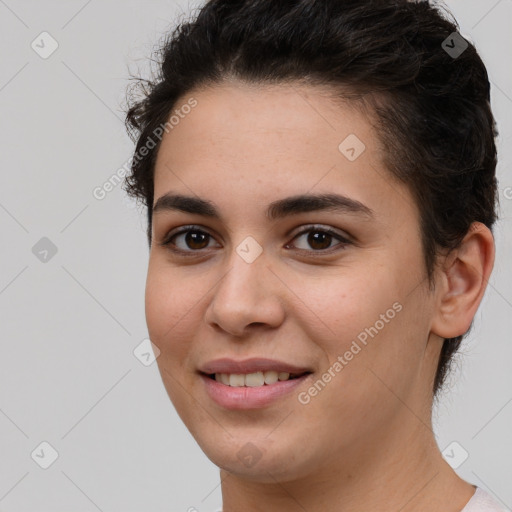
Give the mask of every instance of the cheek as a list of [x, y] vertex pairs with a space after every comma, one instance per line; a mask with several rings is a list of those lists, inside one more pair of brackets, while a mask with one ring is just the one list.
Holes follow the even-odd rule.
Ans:
[[410, 314], [403, 303], [403, 290], [390, 267], [379, 266], [369, 267], [359, 272], [338, 269], [338, 278], [326, 279], [323, 286], [313, 286], [305, 282], [297, 295], [307, 298], [307, 304], [314, 313], [305, 318], [301, 328], [307, 331], [308, 337], [318, 345], [324, 354], [323, 363], [319, 377], [328, 381], [324, 391], [323, 385], [318, 385], [318, 398], [312, 398], [311, 409], [303, 411], [307, 417], [313, 409], [324, 425], [343, 423], [348, 431], [370, 429], [371, 425], [380, 424], [398, 409], [400, 402], [392, 399], [394, 391], [401, 395], [414, 378], [414, 368], [410, 368], [411, 375], [406, 375], [401, 369], [410, 358], [411, 345], [402, 350], [406, 343], [402, 340], [410, 320], [404, 321]]
[[[399, 390], [407, 387], [413, 378], [420, 363], [421, 350], [421, 333], [424, 329], [421, 319], [422, 312], [421, 303], [411, 303], [412, 296], [406, 297], [409, 289], [406, 280], [399, 281], [400, 272], [389, 265], [376, 265], [359, 272], [338, 269], [336, 278], [326, 279], [322, 286], [304, 282], [297, 295], [305, 298], [304, 302], [313, 313], [303, 318], [302, 329], [308, 333], [308, 337], [318, 345], [324, 354], [322, 371], [330, 371], [336, 374], [331, 390], [343, 388], [352, 397], [358, 397], [362, 404], [369, 398], [373, 408], [379, 404], [368, 397], [362, 399], [360, 386], [364, 383], [363, 388], [374, 389], [371, 394], [375, 398], [387, 392], [378, 377], [383, 378], [392, 389]], [[337, 360], [339, 364], [335, 369], [333, 365]], [[357, 408], [357, 400], [353, 405]]]
[[[191, 291], [192, 280], [177, 279], [177, 273], [171, 271], [163, 266], [157, 266], [153, 262], [149, 265], [146, 283], [145, 302], [146, 321], [150, 340], [160, 349], [160, 354], [156, 361], [165, 387], [170, 398], [181, 416], [186, 410], [187, 393], [183, 394], [183, 388], [175, 378], [178, 373], [184, 378], [186, 369], [187, 378], [190, 378], [189, 370], [191, 366], [191, 337], [197, 330], [193, 327], [198, 325], [197, 312], [200, 305], [197, 297]], [[187, 293], [182, 292], [187, 289]]]
[[[386, 316], [386, 312], [391, 309], [387, 316], [394, 317], [393, 305], [401, 295], [392, 280], [388, 269], [370, 268], [365, 270], [345, 269], [336, 269], [332, 275], [326, 277], [320, 285], [307, 280], [302, 280], [302, 285], [297, 290], [297, 295], [301, 297], [312, 313], [309, 317], [319, 331], [310, 333], [312, 341], [319, 338], [329, 340], [330, 352], [343, 353], [351, 343], [355, 339], [368, 328], [379, 322], [378, 327], [382, 327], [380, 319], [382, 313]], [[314, 328], [312, 322], [308, 329]]]
[[153, 342], [158, 343], [163, 337], [164, 333], [172, 327], [173, 322], [169, 315], [174, 315], [176, 311], [175, 308], [175, 301], [173, 298], [175, 290], [168, 286], [166, 279], [155, 271], [153, 271], [150, 265], [146, 282], [145, 295], [145, 308], [146, 320], [150, 336]]
[[170, 343], [180, 328], [182, 329], [190, 313], [193, 313], [194, 305], [198, 307], [198, 299], [193, 292], [194, 280], [181, 277], [176, 273], [155, 261], [150, 260], [145, 289], [145, 311], [148, 330], [152, 341], [158, 345]]

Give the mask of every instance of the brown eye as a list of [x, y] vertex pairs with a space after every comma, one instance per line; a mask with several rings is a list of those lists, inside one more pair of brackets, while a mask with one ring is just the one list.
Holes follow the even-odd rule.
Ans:
[[178, 232], [169, 234], [160, 245], [168, 247], [172, 251], [180, 253], [195, 253], [208, 248], [210, 240], [213, 237], [208, 233], [200, 229], [188, 227]]
[[[186, 237], [184, 239], [186, 246], [192, 249], [204, 249], [209, 244], [207, 244], [209, 236], [207, 233], [195, 231], [190, 231], [183, 233]], [[205, 243], [206, 240], [206, 245]]]
[[308, 235], [307, 240], [311, 247], [315, 249], [327, 249], [330, 245], [333, 237], [329, 234], [321, 231], [311, 231]]
[[305, 235], [309, 235], [305, 238], [307, 247], [297, 247], [294, 242], [293, 245], [301, 251], [316, 252], [324, 251], [336, 246], [331, 246], [333, 239], [339, 241], [340, 243], [335, 245], [341, 246], [343, 248], [351, 243], [350, 241], [336, 232], [328, 228], [310, 227], [310, 228], [299, 233], [294, 239], [295, 240]]

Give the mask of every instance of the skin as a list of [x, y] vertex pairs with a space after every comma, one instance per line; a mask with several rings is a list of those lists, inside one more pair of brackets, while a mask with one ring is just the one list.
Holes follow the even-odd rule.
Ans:
[[[474, 222], [459, 251], [443, 255], [437, 267], [435, 292], [429, 291], [421, 249], [418, 211], [408, 188], [394, 180], [384, 166], [382, 149], [369, 117], [349, 104], [336, 104], [318, 87], [301, 85], [253, 86], [235, 81], [190, 92], [176, 104], [180, 106], [193, 96], [199, 104], [163, 137], [155, 168], [155, 200], [171, 191], [211, 200], [221, 212], [222, 221], [178, 211], [161, 211], [154, 214], [146, 293], [146, 317], [150, 337], [161, 353], [157, 361], [166, 390], [179, 415], [209, 459], [221, 469], [223, 512], [342, 511], [381, 510], [459, 512], [474, 494], [474, 487], [458, 477], [442, 457], [431, 428], [432, 386], [442, 339], [466, 333], [481, 301], [495, 259], [492, 233], [482, 224]], [[315, 371], [299, 389], [265, 407], [252, 410], [225, 410], [210, 399], [196, 370], [203, 363], [224, 356], [240, 359], [257, 356], [280, 359]], [[373, 220], [345, 213], [311, 212], [271, 221], [265, 215], [267, 205], [276, 199], [306, 193], [340, 193], [364, 203], [376, 213]], [[360, 332], [371, 326], [397, 301], [403, 307], [306, 406], [298, 401], [297, 392], [305, 391], [349, 348]], [[195, 256], [179, 256], [160, 244], [172, 230], [192, 223], [211, 236], [192, 246], [183, 235], [173, 239], [176, 246]], [[357, 243], [342, 246], [334, 236], [324, 246], [308, 243], [308, 234], [295, 235], [312, 225], [333, 229]], [[348, 134], [356, 134], [367, 149], [352, 163], [337, 148]], [[250, 235], [264, 250], [250, 265], [236, 253], [236, 247]], [[250, 441], [262, 457], [249, 468], [236, 454]]]

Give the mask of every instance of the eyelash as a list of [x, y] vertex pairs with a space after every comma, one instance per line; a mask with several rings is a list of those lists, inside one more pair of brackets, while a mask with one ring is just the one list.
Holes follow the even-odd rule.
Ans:
[[[178, 249], [171, 240], [178, 236], [190, 232], [201, 233], [213, 238], [210, 234], [194, 225], [190, 226], [187, 226], [174, 233], [169, 233], [159, 245], [165, 247], [174, 253], [188, 257], [192, 257], [197, 256], [197, 253], [203, 252], [207, 249], [189, 250]], [[335, 231], [331, 229], [313, 225], [295, 235], [292, 240], [311, 232], [318, 232], [330, 235], [339, 241], [340, 250], [344, 250], [347, 245], [352, 245], [352, 242]], [[298, 249], [299, 252], [322, 256], [332, 252], [333, 247], [319, 250], [314, 250]]]

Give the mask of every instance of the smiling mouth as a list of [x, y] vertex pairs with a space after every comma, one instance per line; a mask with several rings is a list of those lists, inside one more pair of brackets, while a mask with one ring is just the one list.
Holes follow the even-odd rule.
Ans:
[[279, 372], [271, 370], [273, 371], [260, 371], [252, 373], [242, 374], [217, 373], [209, 374], [203, 374], [212, 379], [227, 386], [236, 387], [255, 387], [274, 384], [279, 381], [284, 381], [296, 379], [311, 373], [312, 372], [305, 372], [292, 374], [285, 372]]

